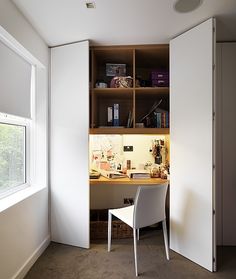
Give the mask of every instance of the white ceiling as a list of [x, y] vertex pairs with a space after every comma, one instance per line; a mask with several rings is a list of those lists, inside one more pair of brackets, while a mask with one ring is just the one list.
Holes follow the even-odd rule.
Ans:
[[173, 5], [176, 0], [95, 0], [96, 5], [96, 9], [87, 9], [85, 5], [86, 0], [12, 0], [29, 21], [45, 40], [49, 46], [53, 46], [81, 40], [89, 39], [94, 44], [106, 45], [125, 44], [140, 44], [167, 43], [171, 39], [184, 31], [213, 16], [217, 17], [217, 39], [223, 41], [236, 40], [236, 0], [204, 0], [201, 6], [195, 11], [185, 14], [176, 13], [173, 9]]

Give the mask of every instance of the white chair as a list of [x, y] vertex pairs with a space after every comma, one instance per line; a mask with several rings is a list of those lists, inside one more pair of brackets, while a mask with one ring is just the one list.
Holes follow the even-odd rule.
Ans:
[[161, 184], [163, 185], [151, 186], [140, 186], [137, 191], [134, 203], [134, 205], [122, 208], [114, 209], [109, 209], [108, 214], [108, 250], [110, 253], [111, 247], [111, 236], [112, 214], [133, 228], [134, 246], [135, 270], [135, 275], [138, 276], [137, 257], [137, 237], [139, 240], [139, 229], [144, 227], [149, 226], [162, 221], [163, 230], [166, 256], [169, 261], [169, 253], [167, 231], [166, 227], [165, 204], [167, 190], [168, 184]]

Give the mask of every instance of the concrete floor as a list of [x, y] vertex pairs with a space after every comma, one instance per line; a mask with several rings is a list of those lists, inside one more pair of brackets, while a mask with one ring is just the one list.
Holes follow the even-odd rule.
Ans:
[[[118, 279], [136, 278], [134, 274], [133, 247], [133, 239], [120, 239], [118, 240], [113, 240], [112, 247], [112, 251], [108, 254], [106, 241], [101, 241], [91, 244], [91, 249], [84, 249], [56, 243], [52, 242], [28, 273], [25, 278], [28, 279], [95, 279], [99, 278], [104, 279]], [[212, 273], [174, 252], [170, 250], [170, 261], [167, 261], [165, 255], [162, 231], [150, 231], [141, 233], [141, 238], [138, 245], [138, 253], [139, 257], [138, 264], [139, 274], [140, 278], [161, 278], [165, 279], [170, 278], [178, 279], [193, 278], [215, 279], [220, 278], [236, 279], [236, 247], [225, 247], [219, 250], [218, 257], [218, 272]]]

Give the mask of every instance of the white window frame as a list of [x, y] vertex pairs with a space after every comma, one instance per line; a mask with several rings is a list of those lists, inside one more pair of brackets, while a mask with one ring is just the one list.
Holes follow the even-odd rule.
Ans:
[[44, 64], [40, 61], [20, 43], [9, 33], [0, 25], [0, 41], [2, 42], [10, 48], [27, 61], [32, 65], [31, 86], [32, 93], [31, 96], [31, 120], [28, 125], [30, 126], [30, 133], [28, 141], [30, 148], [30, 150], [26, 153], [30, 156], [27, 160], [29, 169], [26, 171], [29, 175], [26, 187], [21, 191], [19, 189], [13, 193], [6, 195], [2, 199], [0, 196], [0, 212], [16, 204], [22, 200], [45, 188], [45, 185], [38, 185], [36, 180], [36, 165], [37, 131], [36, 105], [36, 88], [38, 71], [45, 70]]
[[36, 71], [36, 67], [32, 65], [31, 72], [31, 114], [32, 118], [30, 119], [24, 118], [2, 113], [0, 111], [0, 123], [8, 124], [13, 125], [17, 125], [25, 127], [25, 161], [24, 159], [25, 167], [24, 171], [25, 173], [25, 183], [20, 185], [14, 186], [9, 189], [6, 189], [6, 191], [0, 191], [0, 199], [1, 199], [15, 193], [28, 187], [33, 184], [35, 169], [35, 127], [34, 129], [35, 123], [35, 89], [36, 77], [35, 79]]
[[30, 143], [29, 145], [30, 138], [30, 125], [29, 120], [17, 117], [0, 113], [0, 123], [5, 124], [20, 126], [24, 127], [25, 129], [25, 137], [24, 141], [25, 147], [24, 153], [25, 151], [24, 166], [24, 183], [16, 186], [11, 186], [10, 188], [0, 192], [0, 198], [2, 198], [14, 193], [17, 191], [24, 189], [30, 185]]

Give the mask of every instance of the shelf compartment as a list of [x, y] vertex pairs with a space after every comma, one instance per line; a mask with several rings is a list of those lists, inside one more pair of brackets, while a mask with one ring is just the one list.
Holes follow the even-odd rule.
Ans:
[[[156, 91], [154, 87], [146, 90], [136, 90], [135, 93], [135, 119], [136, 123], [139, 123], [143, 117], [149, 113], [153, 105], [161, 100], [163, 100], [162, 101], [158, 107], [160, 109], [169, 112], [169, 96], [168, 92], [169, 92], [168, 88], [159, 89], [159, 87]], [[155, 122], [154, 124], [152, 120], [150, 126], [155, 128]], [[146, 125], [145, 121], [144, 124]]]
[[137, 79], [139, 79], [148, 86], [151, 86], [152, 83], [151, 78], [151, 72], [155, 70], [159, 70], [169, 72], [169, 49], [168, 45], [158, 45], [160, 46], [156, 46], [138, 47], [135, 50], [135, 74]]
[[139, 46], [135, 47], [135, 54], [136, 68], [139, 69], [145, 69], [143, 68], [151, 69], [155, 69], [159, 68], [168, 69], [169, 67], [169, 46], [165, 44], [161, 44], [163, 45], [159, 45]]
[[113, 107], [114, 104], [119, 104], [119, 126], [123, 126], [125, 127], [127, 126], [128, 118], [129, 111], [133, 112], [133, 90], [127, 89], [119, 89], [121, 90], [109, 89], [98, 90], [94, 89], [93, 95], [94, 104], [96, 104], [96, 108], [93, 121], [94, 126], [92, 127], [107, 126], [107, 108], [109, 107]]
[[92, 49], [93, 53], [93, 61], [94, 73], [93, 82], [94, 82], [93, 86], [95, 87], [96, 82], [101, 81], [107, 83], [107, 86], [110, 87], [110, 83], [113, 77], [111, 76], [106, 76], [106, 65], [107, 63], [114, 64], [125, 64], [126, 66], [126, 76], [130, 76], [133, 77], [133, 50], [132, 48], [122, 47], [99, 47], [94, 47], [96, 48]]

